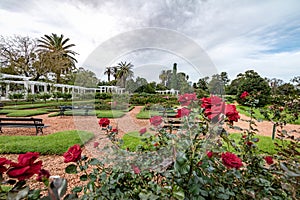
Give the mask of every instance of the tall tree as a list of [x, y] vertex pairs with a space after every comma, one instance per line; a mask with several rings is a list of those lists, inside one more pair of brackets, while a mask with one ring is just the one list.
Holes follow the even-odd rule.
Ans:
[[106, 67], [106, 69], [104, 73], [106, 76], [107, 74], [108, 80], [108, 82], [112, 81], [110, 79], [111, 75], [113, 75], [113, 68], [111, 67]]
[[34, 39], [28, 37], [18, 36], [17, 35], [12, 37], [6, 37], [0, 36], [0, 58], [1, 72], [11, 74], [20, 75], [28, 77], [32, 77], [32, 80], [38, 80], [41, 75], [45, 75], [45, 68], [39, 68], [36, 62], [38, 62], [40, 58], [36, 51], [37, 51], [37, 41]]
[[120, 82], [120, 86], [123, 87], [125, 87], [125, 85], [127, 78], [132, 78], [134, 74], [132, 70], [133, 66], [129, 61], [129, 63], [125, 62], [121, 62], [117, 64], [118, 68], [117, 77], [118, 78]]
[[76, 45], [74, 44], [68, 44], [68, 43], [70, 39], [69, 38], [65, 38], [62, 34], [59, 36], [56, 34], [52, 33], [51, 35], [46, 35], [37, 41], [39, 42], [38, 47], [40, 48], [40, 52], [45, 53], [50, 53], [51, 57], [51, 60], [53, 68], [52, 67], [51, 71], [56, 74], [56, 82], [59, 83], [61, 82], [61, 74], [68, 73], [75, 69], [76, 69], [75, 64], [77, 61], [74, 56], [78, 53], [70, 49]]
[[171, 89], [178, 89], [178, 85], [177, 74], [177, 63], [174, 63], [173, 66], [173, 68], [172, 72], [170, 85]]

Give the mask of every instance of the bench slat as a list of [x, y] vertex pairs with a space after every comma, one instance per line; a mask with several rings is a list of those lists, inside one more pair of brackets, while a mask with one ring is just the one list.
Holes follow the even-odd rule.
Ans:
[[43, 119], [39, 118], [0, 118], [0, 121], [35, 121], [42, 122]]

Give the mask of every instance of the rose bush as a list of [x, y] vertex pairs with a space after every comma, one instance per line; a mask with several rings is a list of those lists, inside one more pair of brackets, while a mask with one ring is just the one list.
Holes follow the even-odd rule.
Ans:
[[[63, 155], [69, 164], [65, 173], [80, 174], [79, 179], [85, 183], [81, 186], [72, 187], [72, 193], [65, 195], [65, 199], [175, 199], [179, 200], [192, 199], [292, 199], [300, 199], [299, 186], [299, 156], [297, 148], [291, 148], [298, 142], [285, 145], [277, 144], [279, 151], [278, 155], [266, 155], [258, 149], [256, 143], [260, 142], [256, 137], [255, 123], [252, 118], [248, 120], [250, 129], [243, 129], [232, 125], [241, 118], [234, 105], [226, 104], [221, 97], [213, 96], [199, 99], [193, 94], [179, 95], [178, 100], [181, 106], [180, 110], [177, 115], [183, 123], [181, 127], [175, 134], [171, 134], [161, 126], [164, 120], [162, 116], [153, 116], [150, 120], [150, 124], [154, 127], [148, 130], [156, 133], [143, 135], [148, 129], [142, 128], [139, 132], [143, 137], [143, 143], [133, 152], [122, 148], [122, 141], [117, 138], [118, 129], [106, 129], [106, 135], [112, 142], [109, 146], [99, 149], [99, 142], [95, 141], [94, 145], [104, 156], [100, 158], [89, 158], [82, 154], [80, 146], [74, 145]], [[235, 141], [229, 138], [225, 128], [227, 125], [241, 132], [240, 141]], [[0, 170], [10, 169], [10, 161], [0, 158]], [[32, 158], [28, 157], [21, 162], [35, 164], [36, 159], [33, 153]], [[48, 175], [45, 171], [39, 170], [40, 180], [47, 179]], [[247, 96], [250, 104], [252, 96]], [[62, 191], [57, 188], [51, 191]], [[62, 194], [56, 195], [59, 199]], [[100, 127], [104, 125], [99, 123]]]

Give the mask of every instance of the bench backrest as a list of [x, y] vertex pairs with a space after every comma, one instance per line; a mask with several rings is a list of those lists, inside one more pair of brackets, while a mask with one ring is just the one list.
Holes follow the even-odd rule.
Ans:
[[3, 121], [30, 121], [37, 122], [41, 122], [44, 120], [40, 118], [0, 118], [0, 122]]

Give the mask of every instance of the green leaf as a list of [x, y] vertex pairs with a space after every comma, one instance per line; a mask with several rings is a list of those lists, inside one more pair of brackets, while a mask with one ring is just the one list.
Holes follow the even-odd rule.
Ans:
[[98, 160], [99, 159], [94, 158], [93, 157], [89, 163], [91, 165], [97, 165], [102, 163]]
[[81, 186], [77, 186], [73, 188], [72, 191], [73, 193], [77, 193], [82, 191], [82, 187]]
[[80, 175], [80, 180], [83, 181], [87, 181], [88, 177], [87, 175], [82, 175], [81, 177]]
[[185, 196], [183, 189], [178, 186], [175, 186], [173, 189], [173, 194], [172, 194], [175, 199], [180, 200], [184, 200]]
[[219, 194], [218, 193], [217, 198], [222, 199], [229, 199], [229, 195], [225, 194]]
[[73, 164], [72, 164], [68, 166], [67, 166], [65, 170], [66, 173], [71, 174], [76, 174], [77, 172], [77, 166]]
[[29, 191], [29, 187], [27, 186], [28, 187], [20, 188], [17, 190], [12, 191], [8, 192], [7, 200], [21, 200], [21, 199], [26, 197], [28, 195]]

